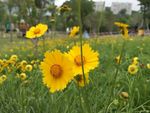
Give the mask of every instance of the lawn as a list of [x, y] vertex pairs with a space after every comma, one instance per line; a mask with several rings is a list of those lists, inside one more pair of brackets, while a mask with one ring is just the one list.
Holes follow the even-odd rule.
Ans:
[[[77, 86], [75, 81], [70, 82], [68, 86], [65, 90], [53, 93], [49, 92], [49, 89], [43, 84], [42, 79], [42, 74], [39, 66], [44, 57], [44, 53], [47, 51], [51, 51], [55, 49], [59, 49], [63, 52], [69, 51], [75, 44], [79, 44], [78, 39], [60, 38], [53, 38], [39, 39], [38, 44], [38, 48], [36, 54], [35, 51], [34, 42], [28, 39], [22, 39], [14, 38], [12, 43], [8, 38], [0, 38], [0, 59], [3, 61], [8, 61], [12, 54], [18, 56], [17, 62], [19, 63], [24, 60], [28, 64], [32, 65], [33, 67], [32, 71], [18, 70], [17, 68], [17, 64], [13, 65], [7, 65], [3, 70], [0, 64], [0, 76], [5, 75], [8, 77], [4, 82], [0, 84], [0, 113], [85, 113], [88, 111], [92, 113], [150, 113], [150, 69], [147, 68], [147, 64], [150, 63], [150, 36], [140, 37], [137, 36], [133, 37], [129, 40], [125, 41], [125, 44], [122, 54], [122, 59], [120, 65], [117, 64], [115, 59], [121, 52], [122, 45], [124, 42], [123, 38], [120, 36], [106, 36], [97, 38], [84, 39], [83, 43], [87, 43], [91, 46], [93, 50], [99, 52], [99, 66], [94, 70], [90, 71], [89, 76], [90, 82], [86, 86], [81, 88]], [[139, 61], [138, 68], [138, 72], [132, 76], [128, 71], [128, 67], [131, 63], [134, 57], [138, 57]], [[16, 77], [21, 73], [25, 73], [27, 77], [23, 78]], [[117, 78], [115, 76], [117, 72]], [[43, 47], [43, 42], [45, 43]]]

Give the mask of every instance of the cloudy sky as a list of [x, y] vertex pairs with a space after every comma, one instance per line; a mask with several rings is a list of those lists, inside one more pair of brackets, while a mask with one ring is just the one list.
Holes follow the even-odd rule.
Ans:
[[[135, 10], [139, 10], [140, 8], [138, 4], [140, 3], [136, 0], [92, 0], [95, 1], [105, 1], [106, 5], [107, 6], [111, 6], [111, 3], [114, 2], [128, 2], [132, 3], [132, 9]], [[56, 5], [60, 6], [64, 1], [67, 1], [65, 0], [56, 0]]]

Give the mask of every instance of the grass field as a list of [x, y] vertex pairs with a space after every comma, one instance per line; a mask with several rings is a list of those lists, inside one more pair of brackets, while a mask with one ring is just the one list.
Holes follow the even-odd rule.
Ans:
[[[47, 87], [44, 86], [42, 82], [42, 74], [38, 66], [42, 60], [44, 56], [45, 51], [51, 51], [55, 49], [59, 49], [63, 52], [69, 51], [71, 47], [79, 42], [76, 40], [64, 38], [54, 39], [45, 39], [45, 47], [43, 47], [43, 40], [39, 40], [38, 51], [37, 55], [34, 54], [34, 47], [33, 43], [29, 40], [23, 39], [17, 39], [15, 38], [13, 42], [9, 42], [9, 39], [5, 38], [0, 38], [0, 60], [4, 59], [8, 60], [12, 55], [18, 55], [18, 62], [23, 60], [27, 61], [27, 64], [31, 64], [33, 67], [32, 71], [27, 71], [17, 70], [15, 66], [7, 66], [0, 72], [0, 76], [5, 75], [8, 77], [0, 86], [0, 113], [86, 113], [87, 111], [93, 113], [150, 113], [150, 69], [148, 69], [146, 65], [150, 62], [150, 36], [140, 37], [134, 37], [130, 40], [126, 41], [125, 47], [123, 51], [123, 58], [119, 67], [116, 63], [115, 58], [120, 55], [121, 49], [123, 42], [122, 36], [115, 37], [108, 37], [88, 39], [89, 40], [84, 40], [84, 43], [89, 43], [93, 50], [98, 51], [99, 55], [99, 67], [92, 71], [90, 71], [90, 83], [84, 88], [79, 88], [79, 91], [74, 81], [72, 81], [64, 91], [54, 93], [50, 93]], [[128, 74], [128, 67], [131, 63], [134, 56], [139, 58], [138, 72], [134, 75]], [[17, 73], [22, 73], [23, 71], [28, 76], [24, 79], [17, 78]], [[114, 81], [114, 77], [118, 67], [118, 73], [116, 78]], [[82, 96], [80, 91], [83, 91]]]

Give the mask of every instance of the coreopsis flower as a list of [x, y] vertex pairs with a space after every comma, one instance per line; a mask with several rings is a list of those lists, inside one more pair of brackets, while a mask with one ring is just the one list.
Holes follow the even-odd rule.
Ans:
[[132, 60], [132, 64], [137, 65], [139, 64], [139, 58], [138, 57], [134, 57]]
[[123, 28], [124, 26], [125, 28], [129, 27], [129, 25], [124, 23], [119, 22], [115, 22], [114, 24], [119, 27]]
[[129, 98], [129, 94], [126, 92], [121, 92], [120, 95], [122, 97], [125, 99], [128, 99]]
[[120, 64], [121, 63], [121, 59], [120, 55], [116, 57], [115, 60], [117, 64]]
[[26, 65], [25, 68], [26, 71], [32, 71], [32, 65]]
[[85, 74], [85, 83], [84, 80], [84, 76], [82, 74], [76, 75], [75, 80], [78, 85], [78, 86], [83, 87], [87, 84], [89, 84], [89, 74], [87, 74], [89, 73]]
[[0, 84], [4, 84], [2, 83], [7, 80], [7, 76], [6, 75], [2, 75], [1, 77], [0, 75]]
[[71, 30], [69, 34], [69, 37], [73, 37], [77, 35], [79, 31], [80, 27], [78, 26], [74, 26]]
[[37, 38], [40, 37], [45, 34], [46, 30], [47, 32], [48, 26], [45, 24], [41, 24], [41, 23], [35, 26], [32, 26], [29, 30], [28, 32], [27, 30], [26, 37], [31, 39], [33, 38]]
[[69, 82], [73, 79], [75, 75], [74, 76], [72, 68], [73, 66], [73, 62], [72, 62], [63, 54], [58, 50], [55, 50], [51, 52], [47, 52], [45, 53], [45, 57], [43, 61], [44, 62], [41, 62], [40, 68], [41, 68], [43, 75], [43, 82], [49, 89], [50, 87], [50, 92], [53, 92], [51, 93], [58, 91], [60, 91], [66, 88]]
[[131, 64], [130, 66], [129, 64], [128, 71], [130, 74], [136, 74], [138, 71], [138, 66], [133, 64]]
[[21, 73], [19, 77], [20, 77], [21, 80], [25, 80], [27, 77], [26, 73]]
[[91, 70], [96, 69], [94, 68], [98, 67], [99, 62], [99, 58], [97, 57], [99, 57], [99, 53], [94, 51], [94, 49], [93, 51], [89, 44], [84, 44], [83, 47], [83, 56], [82, 58], [84, 59], [81, 59], [81, 50], [79, 46], [75, 46], [65, 55], [74, 63], [73, 68], [73, 70], [75, 75], [82, 74], [82, 60], [83, 62], [84, 68], [84, 72], [87, 73]]
[[27, 65], [27, 61], [26, 60], [22, 60], [20, 64], [22, 66], [26, 66]]
[[18, 58], [18, 56], [16, 55], [12, 55], [10, 58], [10, 60], [16, 62]]
[[128, 29], [129, 25], [127, 24], [126, 24], [119, 22], [117, 22], [113, 23], [121, 29], [121, 31], [122, 35], [126, 38], [124, 39], [128, 39], [129, 37], [128, 33]]
[[149, 70], [150, 68], [150, 64], [148, 64], [146, 65]]

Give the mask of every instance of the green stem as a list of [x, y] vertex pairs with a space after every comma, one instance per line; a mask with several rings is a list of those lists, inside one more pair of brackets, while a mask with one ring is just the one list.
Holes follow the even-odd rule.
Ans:
[[[112, 79], [110, 83], [111, 89], [111, 91], [109, 97], [107, 106], [105, 110], [105, 113], [107, 113], [109, 108], [109, 103], [111, 102], [112, 96], [114, 91], [117, 78], [118, 75], [121, 62], [121, 61], [123, 57], [124, 50], [125, 44], [126, 41], [124, 39], [122, 46], [120, 55], [120, 59], [116, 70], [115, 74], [113, 78], [113, 81]], [[114, 84], [113, 86], [112, 84], [112, 80]]]
[[[80, 95], [78, 96], [80, 96], [80, 100], [82, 105], [82, 107], [85, 113], [91, 113], [91, 111], [88, 101], [87, 91], [86, 88], [86, 81], [84, 69], [83, 54], [83, 46], [82, 41], [83, 43], [82, 34], [82, 28], [81, 13], [81, 0], [78, 0], [78, 16], [80, 29], [80, 33], [79, 38], [80, 36], [79, 40], [80, 38], [80, 44], [81, 58], [82, 70], [82, 74], [84, 79], [85, 91], [83, 90], [80, 92], [80, 89], [78, 89], [80, 93]], [[84, 93], [82, 92], [84, 91]]]

